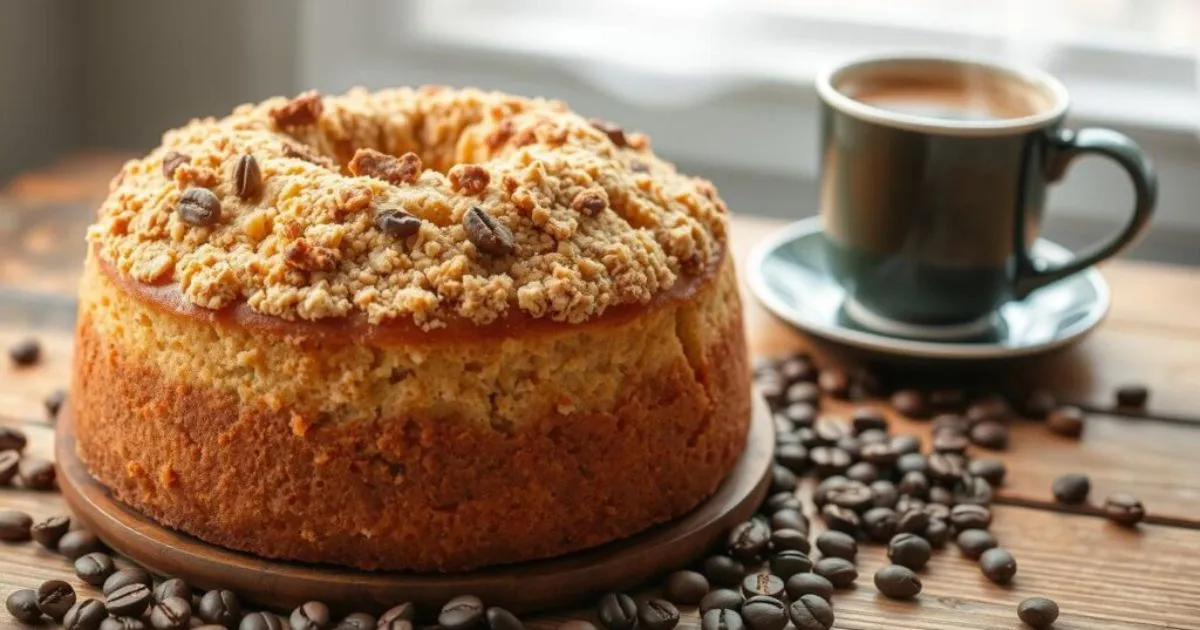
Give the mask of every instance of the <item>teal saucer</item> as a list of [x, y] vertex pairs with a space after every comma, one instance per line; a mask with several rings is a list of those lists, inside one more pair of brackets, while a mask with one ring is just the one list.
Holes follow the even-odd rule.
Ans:
[[[758, 245], [749, 259], [746, 275], [753, 294], [777, 317], [801, 331], [821, 339], [881, 357], [943, 361], [972, 361], [1010, 359], [1045, 353], [1079, 341], [1102, 321], [1110, 305], [1109, 288], [1100, 273], [1093, 268], [1042, 288], [1023, 300], [1008, 302], [994, 314], [987, 329], [967, 339], [917, 339], [865, 328], [846, 315], [846, 307], [854, 308], [844, 288], [832, 277], [827, 267], [819, 217], [812, 217], [782, 228]], [[1055, 264], [1072, 258], [1070, 250], [1041, 238], [1031, 248], [1035, 259]]]

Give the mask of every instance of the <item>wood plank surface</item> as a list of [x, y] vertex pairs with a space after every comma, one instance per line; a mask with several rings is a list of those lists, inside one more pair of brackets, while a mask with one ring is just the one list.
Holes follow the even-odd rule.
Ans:
[[[877, 595], [870, 576], [884, 561], [881, 547], [864, 547], [860, 554], [858, 587], [835, 595], [836, 629], [1021, 628], [1014, 611], [1022, 598], [1039, 594], [1057, 600], [1063, 610], [1057, 629], [1164, 628], [1200, 629], [1200, 523], [1200, 429], [1197, 403], [1200, 379], [1200, 274], [1166, 266], [1116, 261], [1104, 269], [1115, 293], [1112, 313], [1096, 335], [1077, 348], [1049, 358], [1028, 362], [1003, 373], [972, 376], [971, 384], [998, 390], [1050, 384], [1060, 396], [1099, 408], [1109, 407], [1114, 385], [1139, 381], [1152, 387], [1151, 413], [1184, 421], [1166, 422], [1117, 416], [1093, 416], [1082, 441], [1054, 437], [1036, 422], [1014, 422], [1012, 447], [1000, 455], [1010, 472], [1000, 499], [1024, 504], [996, 506], [995, 533], [1016, 557], [1020, 568], [1013, 586], [1000, 588], [981, 578], [976, 565], [951, 549], [938, 553], [922, 575], [926, 590], [916, 602], [894, 602]], [[113, 160], [89, 159], [18, 180], [0, 198], [0, 244], [9, 252], [14, 239], [29, 239], [26, 217], [53, 205], [61, 210], [45, 214], [61, 223], [0, 264], [0, 349], [31, 332], [43, 341], [45, 360], [35, 368], [15, 369], [5, 360], [0, 367], [0, 425], [21, 427], [31, 439], [27, 453], [49, 458], [52, 436], [41, 405], [45, 395], [67, 384], [71, 354], [70, 299], [83, 249], [81, 235], [91, 213], [86, 201], [102, 194]], [[1153, 517], [1188, 526], [1145, 525], [1132, 532], [1109, 525], [1104, 519], [1049, 511], [1049, 483], [1064, 471], [1091, 474], [1096, 498], [1121, 489], [1139, 494]], [[66, 560], [31, 543], [0, 543], [0, 596], [51, 578], [68, 579], [81, 593], [96, 594], [73, 576]], [[754, 353], [776, 355], [813, 346], [810, 341], [783, 326], [747, 297], [747, 328]], [[1, 488], [0, 508], [20, 509], [40, 518], [65, 510], [58, 494]], [[734, 252], [743, 260], [750, 245], [780, 223], [739, 216], [734, 225]], [[568, 611], [532, 620], [531, 627], [551, 629], [566, 619], [596, 619], [591, 611]], [[928, 432], [928, 423], [895, 418], [894, 432]], [[684, 610], [683, 628], [697, 626], [694, 610]], [[14, 620], [0, 608], [0, 627], [10, 627]], [[850, 405], [830, 404], [831, 413], [849, 413]]]

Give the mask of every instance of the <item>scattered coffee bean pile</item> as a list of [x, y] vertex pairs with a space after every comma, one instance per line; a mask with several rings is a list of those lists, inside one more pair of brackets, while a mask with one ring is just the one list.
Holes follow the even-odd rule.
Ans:
[[[968, 449], [1005, 450], [1009, 443], [1008, 419], [1016, 413], [1008, 400], [992, 394], [970, 398], [960, 390], [897, 390], [887, 399], [896, 413], [933, 423], [929, 450], [923, 451], [919, 436], [889, 433], [889, 421], [877, 407], [861, 404], [847, 420], [821, 411], [824, 398], [863, 401], [884, 395], [879, 382], [868, 374], [818, 368], [806, 354], [756, 362], [754, 377], [774, 412], [776, 447], [769, 494], [755, 517], [731, 529], [721, 548], [695, 568], [670, 574], [663, 584], [663, 598], [635, 598], [614, 592], [600, 598], [595, 614], [606, 630], [672, 630], [680, 620], [679, 606], [697, 606], [702, 630], [784, 630], [789, 620], [797, 630], [828, 630], [834, 624], [834, 591], [855, 585], [859, 576], [855, 562], [860, 542], [886, 545], [889, 564], [876, 572], [872, 582], [882, 595], [899, 601], [919, 597], [923, 587], [918, 572], [952, 539], [964, 557], [977, 561], [983, 578], [1007, 585], [1017, 573], [1017, 560], [990, 534], [992, 490], [1002, 484], [1007, 470], [999, 459], [969, 457]], [[178, 577], [157, 581], [142, 568], [118, 564], [92, 532], [72, 528], [69, 517], [57, 516], [38, 522], [16, 510], [0, 510], [0, 541], [33, 541], [66, 557], [81, 581], [102, 591], [103, 599], [80, 597], [68, 582], [55, 580], [7, 594], [7, 611], [21, 623], [38, 626], [50, 618], [70, 630], [180, 630], [184, 629], [299, 630], [414, 630], [418, 611], [412, 603], [401, 603], [377, 617], [358, 611], [335, 621], [324, 602], [306, 602], [286, 617], [245, 609], [235, 593], [220, 588], [200, 593]], [[27, 437], [18, 430], [0, 427], [0, 482], [39, 491], [55, 488], [52, 463], [22, 456]], [[446, 602], [437, 616], [437, 628], [444, 630], [524, 630], [522, 621], [504, 608], [488, 607], [477, 596], [463, 595]], [[1033, 392], [1016, 405], [1022, 416], [1045, 420], [1050, 431], [1073, 438], [1082, 435], [1087, 418], [1079, 407], [1059, 406], [1049, 392]], [[1100, 510], [1115, 523], [1134, 527], [1146, 514], [1138, 498], [1119, 492], [1108, 497]], [[1031, 628], [1047, 628], [1059, 617], [1055, 601], [1034, 596], [1021, 602], [1016, 615]], [[1055, 481], [1051, 491], [1057, 502], [1087, 505], [1091, 482], [1082, 474], [1068, 474]], [[1143, 409], [1149, 394], [1143, 386], [1127, 386], [1115, 392], [1118, 408]], [[30, 338], [9, 349], [18, 367], [36, 364], [41, 346]], [[52, 423], [67, 398], [60, 389], [46, 398], [45, 407]], [[817, 479], [808, 508], [797, 491], [807, 474]], [[812, 539], [807, 514], [815, 510], [826, 529]], [[586, 620], [564, 622], [558, 630], [598, 630]]]

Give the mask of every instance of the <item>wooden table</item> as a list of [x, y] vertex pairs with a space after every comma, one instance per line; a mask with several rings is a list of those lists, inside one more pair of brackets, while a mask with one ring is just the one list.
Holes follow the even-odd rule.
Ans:
[[[1116, 628], [1200, 628], [1200, 387], [1200, 273], [1192, 269], [1119, 261], [1103, 269], [1115, 295], [1112, 312], [1102, 328], [1082, 345], [1058, 355], [1010, 366], [1002, 372], [958, 375], [999, 391], [1041, 381], [1063, 398], [1100, 411], [1111, 407], [1112, 387], [1127, 382], [1146, 383], [1153, 390], [1148, 412], [1142, 418], [1095, 412], [1081, 441], [1052, 436], [1039, 423], [1015, 423], [1011, 448], [1004, 455], [1010, 475], [996, 508], [995, 533], [1019, 560], [1018, 578], [1006, 589], [991, 584], [952, 548], [937, 554], [923, 575], [925, 590], [916, 602], [893, 602], [877, 595], [869, 577], [884, 560], [881, 547], [861, 550], [859, 587], [836, 595], [837, 629], [1020, 628], [1014, 609], [1022, 598], [1040, 594], [1058, 600], [1063, 613], [1055, 628], [1089, 630]], [[71, 353], [72, 291], [83, 252], [82, 234], [97, 200], [119, 163], [111, 155], [77, 156], [13, 182], [0, 198], [0, 349], [31, 333], [43, 341], [44, 359], [39, 367], [19, 370], [0, 360], [0, 424], [22, 428], [30, 437], [29, 454], [50, 458], [53, 435], [41, 405], [44, 395], [67, 384]], [[1062, 512], [1050, 501], [1050, 481], [1066, 472], [1090, 473], [1097, 499], [1117, 490], [1133, 491], [1144, 500], [1153, 522], [1130, 532], [1094, 516]], [[68, 562], [29, 543], [0, 545], [0, 596], [54, 577], [69, 580], [83, 593], [95, 592], [73, 577]], [[811, 347], [811, 342], [776, 322], [748, 296], [745, 302], [750, 343], [755, 353], [778, 354]], [[0, 488], [0, 507], [24, 510], [40, 519], [66, 510], [59, 495]], [[735, 251], [739, 258], [777, 222], [740, 217], [734, 223]], [[565, 618], [592, 618], [589, 610], [548, 616], [531, 622], [534, 628], [553, 628]], [[894, 417], [894, 430], [927, 434], [927, 425]], [[697, 625], [694, 611], [685, 611], [684, 627]], [[0, 626], [14, 621], [0, 609]]]

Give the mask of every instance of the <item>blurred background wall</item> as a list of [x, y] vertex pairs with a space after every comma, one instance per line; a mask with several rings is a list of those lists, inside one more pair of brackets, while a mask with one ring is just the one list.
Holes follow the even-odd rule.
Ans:
[[[651, 132], [656, 150], [687, 170], [712, 178], [736, 212], [795, 218], [816, 213], [815, 96], [810, 83], [817, 66], [867, 50], [917, 48], [973, 53], [1039, 65], [1062, 77], [1076, 98], [1072, 125], [1108, 125], [1129, 134], [1151, 151], [1161, 171], [1163, 200], [1153, 229], [1135, 256], [1200, 264], [1200, 106], [1196, 59], [1200, 54], [1200, 2], [1193, 0], [1009, 0], [1003, 2], [776, 0], [576, 0], [565, 4], [524, 0], [207, 0], [203, 2], [0, 0], [0, 181], [69, 152], [90, 149], [142, 151], [157, 143], [162, 131], [197, 116], [222, 114], [238, 104], [312, 87], [335, 92], [349, 87], [428, 83], [478, 86], [565, 99], [577, 110]], [[1113, 165], [1085, 159], [1052, 194], [1048, 235], [1076, 248], [1111, 232], [1131, 201], [1127, 183]]]

